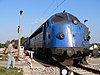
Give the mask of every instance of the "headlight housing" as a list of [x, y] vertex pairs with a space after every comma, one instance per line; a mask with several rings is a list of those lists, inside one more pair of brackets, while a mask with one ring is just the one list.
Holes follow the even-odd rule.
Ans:
[[64, 39], [65, 35], [61, 32], [60, 31], [57, 35], [57, 38], [60, 39]]
[[78, 20], [76, 20], [76, 19], [72, 21], [76, 26], [79, 22], [78, 21]]

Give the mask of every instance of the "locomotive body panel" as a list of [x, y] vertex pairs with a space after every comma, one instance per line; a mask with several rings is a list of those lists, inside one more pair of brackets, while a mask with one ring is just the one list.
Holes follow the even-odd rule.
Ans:
[[52, 16], [36, 30], [29, 38], [24, 44], [26, 48], [36, 49], [35, 50], [37, 55], [48, 57], [55, 57], [55, 59], [58, 55], [57, 61], [58, 59], [58, 58], [62, 60], [60, 61], [64, 61], [62, 59], [66, 60], [67, 59], [71, 58], [72, 60], [78, 57], [78, 58], [82, 58], [88, 55], [89, 55], [89, 38], [88, 40], [89, 33], [88, 35], [89, 30], [88, 30], [87, 26], [86, 26], [79, 21], [76, 17], [68, 13], [59, 13], [57, 14], [56, 14]]

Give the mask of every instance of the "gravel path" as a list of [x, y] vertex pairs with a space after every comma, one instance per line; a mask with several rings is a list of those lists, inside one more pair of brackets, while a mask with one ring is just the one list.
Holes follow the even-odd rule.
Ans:
[[23, 68], [23, 75], [60, 75], [60, 71], [59, 68], [55, 67], [45, 67], [38, 62], [36, 61], [34, 62], [33, 63], [33, 67], [34, 68], [30, 69], [29, 65], [24, 66], [26, 65], [24, 65]]
[[[28, 64], [26, 63], [28, 62], [22, 61], [17, 61], [16, 63], [16, 67], [21, 68], [23, 68], [23, 75], [60, 75], [60, 69], [56, 67], [51, 66], [53, 67], [46, 67], [44, 66], [40, 63], [36, 61], [33, 61], [33, 67], [31, 70]], [[100, 58], [87, 58], [87, 63], [88, 61], [89, 65], [85, 65], [88, 67], [100, 70]], [[79, 72], [83, 75], [88, 75], [92, 75], [92, 73], [90, 74], [88, 73], [86, 74], [86, 72], [81, 70], [82, 69], [77, 69], [73, 68], [75, 72], [76, 71]], [[7, 61], [0, 61], [0, 66], [7, 66]], [[71, 66], [70, 69], [72, 69]], [[82, 72], [83, 72], [83, 73], [82, 74]]]

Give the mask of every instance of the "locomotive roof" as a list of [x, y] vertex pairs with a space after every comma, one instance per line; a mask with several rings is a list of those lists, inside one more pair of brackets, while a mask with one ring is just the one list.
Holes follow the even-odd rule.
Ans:
[[[73, 16], [73, 15], [66, 12], [63, 13], [62, 11], [61, 13], [57, 13], [53, 15], [46, 21], [33, 33], [29, 38], [30, 39], [36, 35], [40, 32], [42, 31], [43, 26], [47, 21], [51, 19], [55, 16], [65, 14], [63, 15], [68, 15], [66, 14]], [[76, 18], [75, 15], [74, 17]]]
[[66, 14], [71, 15], [75, 17], [75, 16], [69, 13], [65, 12], [63, 13], [62, 11], [61, 13], [57, 13], [53, 15], [48, 19], [50, 19], [55, 16], [65, 14], [63, 15], [68, 15]]
[[28, 38], [30, 39], [36, 35], [40, 32], [42, 31], [43, 25], [43, 23], [31, 36]]

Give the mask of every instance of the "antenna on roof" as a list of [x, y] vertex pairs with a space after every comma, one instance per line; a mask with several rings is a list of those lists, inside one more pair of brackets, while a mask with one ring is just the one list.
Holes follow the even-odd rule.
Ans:
[[84, 22], [85, 25], [85, 22], [89, 21], [85, 19]]
[[65, 10], [62, 12], [65, 13]]

